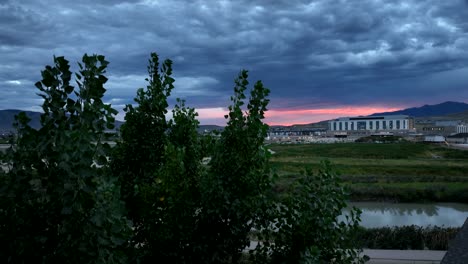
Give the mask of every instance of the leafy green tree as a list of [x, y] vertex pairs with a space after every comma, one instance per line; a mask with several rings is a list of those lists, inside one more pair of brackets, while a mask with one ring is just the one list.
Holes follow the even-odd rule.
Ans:
[[361, 250], [356, 245], [356, 239], [359, 231], [360, 213], [359, 209], [352, 208], [344, 221], [339, 221], [338, 217], [346, 206], [346, 200], [348, 195], [336, 174], [332, 171], [331, 164], [327, 161], [322, 163], [322, 168], [316, 175], [310, 170], [306, 170], [304, 177], [298, 180], [286, 197], [277, 204], [277, 214], [274, 234], [270, 234], [273, 238], [274, 243], [270, 244], [268, 249], [272, 252], [271, 259], [273, 263], [364, 263], [364, 258], [360, 257]]
[[[114, 172], [119, 173], [128, 210], [135, 223], [135, 231], [133, 239], [134, 259], [144, 262], [185, 263], [237, 263], [246, 258], [245, 250], [255, 232], [260, 242], [256, 248], [250, 252], [250, 261], [260, 263], [327, 263], [333, 260], [343, 263], [359, 262], [358, 250], [354, 249], [351, 238], [359, 220], [358, 211], [352, 211], [349, 222], [337, 223], [337, 217], [345, 205], [345, 192], [328, 166], [317, 175], [307, 174], [284, 200], [273, 193], [274, 176], [270, 171], [268, 161], [269, 153], [264, 146], [268, 126], [262, 121], [267, 110], [269, 90], [259, 81], [254, 86], [247, 101], [248, 71], [241, 71], [236, 80], [226, 127], [217, 140], [209, 137], [201, 137], [197, 132], [198, 123], [194, 109], [188, 108], [179, 99], [173, 111], [173, 120], [166, 121], [167, 100], [173, 85], [171, 62], [167, 60], [159, 70], [157, 54], [152, 54], [149, 68], [150, 80], [146, 90], [139, 89], [136, 100], [137, 106], [127, 106], [126, 124], [122, 128], [122, 138], [116, 149], [113, 161]], [[202, 158], [211, 153], [211, 162], [206, 166], [201, 166]]]
[[168, 106], [167, 99], [171, 92], [174, 80], [171, 76], [172, 72], [172, 61], [166, 60], [162, 65], [160, 74], [159, 71], [159, 59], [156, 53], [152, 53], [148, 68], [149, 78], [145, 79], [149, 83], [146, 89], [139, 88], [135, 100], [138, 106], [127, 105], [125, 109], [125, 122], [120, 129], [121, 137], [116, 146], [112, 156], [111, 168], [114, 175], [118, 176], [121, 183], [121, 190], [122, 198], [125, 202], [129, 218], [134, 222], [134, 233], [129, 247], [132, 257], [132, 262], [144, 257], [155, 255], [153, 249], [160, 236], [156, 231], [162, 222], [162, 209], [164, 202], [161, 185], [161, 175], [164, 167], [165, 149], [168, 142], [167, 130], [169, 126], [165, 116]]
[[[35, 84], [44, 100], [40, 129], [32, 129], [25, 113], [19, 115], [15, 124], [18, 134], [7, 154], [0, 157], [0, 161], [8, 165], [7, 171], [0, 171], [0, 257], [3, 262], [18, 263], [30, 262], [137, 263], [238, 263], [245, 260], [257, 263], [343, 263], [362, 262], [352, 241], [359, 219], [359, 212], [354, 209], [346, 222], [338, 222], [337, 217], [345, 206], [346, 193], [328, 165], [316, 176], [309, 171], [285, 197], [275, 195], [273, 188], [275, 177], [269, 169], [269, 154], [264, 143], [268, 127], [263, 121], [269, 101], [269, 90], [259, 81], [254, 84], [247, 101], [248, 73], [242, 70], [236, 80], [226, 127], [219, 137], [201, 136], [196, 132], [199, 124], [195, 110], [186, 106], [184, 101], [178, 99], [173, 111], [173, 120], [166, 120], [169, 97], [175, 81], [172, 77], [172, 62], [166, 59], [160, 67], [158, 55], [152, 52], [148, 68], [149, 77], [147, 89], [139, 89], [135, 99], [136, 105], [126, 105], [126, 115], [116, 147], [112, 150], [106, 142], [110, 137], [103, 131], [113, 128], [115, 110], [102, 101], [107, 79], [104, 75], [107, 64], [103, 56], [84, 55], [80, 70], [76, 75], [78, 90], [69, 84], [72, 78], [68, 63], [63, 57], [54, 58], [55, 66], [47, 66], [42, 73], [42, 81]], [[245, 250], [253, 238], [258, 240], [258, 246], [247, 255]], [[202, 159], [210, 154], [212, 160], [207, 164], [203, 164]], [[132, 229], [127, 219], [133, 221]]]
[[54, 57], [55, 66], [47, 66], [42, 73], [42, 81], [35, 84], [43, 100], [41, 119], [42, 128], [35, 130], [28, 125], [29, 120], [23, 112], [16, 118], [17, 138], [4, 159], [9, 168], [1, 177], [0, 201], [0, 236], [2, 244], [1, 251], [2, 262], [19, 263], [25, 262], [60, 263], [126, 263], [123, 248], [130, 232], [130, 224], [123, 216], [123, 205], [120, 201], [119, 189], [116, 180], [107, 173], [106, 166], [110, 148], [105, 141], [107, 136], [103, 130], [113, 127], [115, 110], [109, 105], [103, 103], [102, 98], [106, 90], [104, 86], [107, 79], [104, 75], [108, 62], [101, 56], [89, 56], [84, 54], [80, 70], [76, 75], [78, 88], [77, 92], [70, 83], [72, 77], [68, 61], [61, 57]]
[[147, 80], [149, 84], [146, 89], [139, 89], [135, 98], [136, 106], [127, 105], [126, 110], [125, 123], [121, 129], [121, 138], [116, 147], [113, 158], [112, 167], [114, 173], [118, 175], [122, 184], [122, 192], [130, 217], [134, 222], [134, 235], [132, 239], [133, 257], [134, 261], [152, 262], [156, 261], [171, 262], [188, 262], [187, 258], [192, 255], [194, 242], [191, 234], [195, 224], [196, 210], [200, 207], [198, 182], [203, 169], [201, 165], [200, 148], [197, 129], [199, 123], [196, 119], [197, 113], [192, 109], [186, 107], [184, 101], [178, 100], [173, 112], [173, 118], [170, 122], [166, 120], [168, 104], [167, 100], [173, 87], [174, 80], [171, 76], [172, 72], [172, 61], [165, 60], [159, 70], [159, 59], [156, 53], [152, 53], [149, 63], [148, 72], [150, 76]]
[[186, 107], [184, 101], [178, 100], [173, 112], [173, 118], [170, 123], [170, 128], [168, 133], [169, 141], [165, 150], [165, 166], [160, 176], [160, 185], [163, 191], [161, 195], [165, 201], [162, 207], [164, 213], [161, 224], [156, 232], [165, 235], [159, 237], [156, 247], [159, 254], [157, 260], [164, 260], [168, 263], [193, 263], [196, 258], [196, 253], [195, 249], [198, 245], [198, 240], [195, 232], [198, 223], [200, 203], [200, 179], [206, 174], [201, 162], [199, 135], [197, 129], [199, 123], [196, 119], [197, 114], [193, 108]]
[[201, 188], [202, 204], [200, 215], [200, 224], [197, 231], [200, 243], [201, 251], [206, 252], [202, 257], [201, 261], [205, 263], [235, 263], [239, 261], [242, 255], [242, 251], [250, 244], [249, 234], [259, 221], [264, 219], [260, 216], [265, 212], [267, 203], [266, 194], [271, 188], [271, 182], [267, 159], [268, 153], [263, 146], [268, 127], [262, 121], [268, 102], [267, 96], [270, 92], [260, 81], [256, 83], [251, 91], [245, 114], [243, 110], [246, 97], [245, 93], [248, 85], [248, 72], [243, 69], [235, 81], [234, 94], [231, 98], [232, 104], [229, 108], [228, 122], [217, 143], [210, 165], [210, 169], [207, 177], [203, 179]]
[[125, 123], [120, 127], [121, 140], [117, 142], [111, 167], [115, 175], [118, 175], [121, 182], [121, 192], [131, 219], [133, 220], [138, 234], [144, 220], [142, 216], [150, 208], [146, 208], [142, 200], [147, 187], [154, 183], [157, 172], [163, 163], [164, 152], [164, 148], [167, 142], [167, 134], [168, 124], [165, 116], [168, 107], [167, 98], [170, 94], [173, 87], [174, 80], [171, 76], [172, 72], [172, 61], [166, 60], [162, 66], [162, 73], [159, 75], [159, 60], [157, 55], [153, 53], [149, 62], [148, 70], [149, 76], [147, 89], [138, 89], [135, 101], [138, 105], [134, 107], [130, 104], [123, 110], [126, 112], [125, 119]]
[[[220, 134], [218, 130], [214, 130], [207, 133], [204, 133], [199, 136], [201, 156], [207, 158], [209, 158], [214, 155], [214, 149], [216, 145], [216, 142]], [[207, 163], [210, 160], [206, 160]]]

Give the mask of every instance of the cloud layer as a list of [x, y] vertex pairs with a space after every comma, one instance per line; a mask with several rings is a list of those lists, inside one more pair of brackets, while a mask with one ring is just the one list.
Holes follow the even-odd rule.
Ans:
[[[84, 53], [104, 54], [110, 62], [107, 100], [119, 108], [131, 102], [137, 88], [145, 86], [146, 66], [150, 52], [156, 51], [161, 57], [173, 59], [176, 81], [174, 95], [186, 99], [189, 105], [202, 109], [200, 113], [210, 113], [206, 120], [211, 122], [215, 109], [224, 109], [229, 103], [234, 78], [242, 67], [250, 70], [251, 82], [261, 79], [272, 92], [270, 108], [276, 112], [269, 119], [271, 123], [285, 123], [280, 111], [296, 111], [298, 122], [304, 123], [316, 121], [318, 109], [329, 109], [332, 116], [338, 112], [332, 109], [352, 108], [363, 113], [364, 109], [397, 108], [451, 100], [468, 102], [468, 1], [409, 0], [391, 1], [378, 0], [344, 1], [261, 0], [219, 1], [160, 1], [152, 0], [130, 1], [10, 0], [0, 0], [0, 109], [16, 108], [37, 110], [40, 102], [35, 94], [34, 83], [40, 79], [40, 72], [46, 64], [52, 63], [52, 57], [64, 55], [74, 66]], [[224, 113], [219, 110], [219, 123]], [[295, 121], [292, 114], [287, 120]]]

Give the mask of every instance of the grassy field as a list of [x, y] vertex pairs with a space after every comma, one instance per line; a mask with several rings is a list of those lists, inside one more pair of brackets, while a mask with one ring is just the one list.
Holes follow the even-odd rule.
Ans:
[[431, 201], [468, 202], [468, 151], [452, 149], [442, 146], [414, 143], [377, 144], [371, 143], [341, 143], [334, 144], [271, 145], [267, 146], [274, 152], [271, 159], [272, 167], [280, 177], [279, 191], [285, 188], [291, 181], [301, 175], [301, 171], [307, 168], [317, 171], [320, 166], [320, 162], [324, 160], [330, 160], [336, 171], [351, 190], [353, 200], [384, 200], [407, 201]]

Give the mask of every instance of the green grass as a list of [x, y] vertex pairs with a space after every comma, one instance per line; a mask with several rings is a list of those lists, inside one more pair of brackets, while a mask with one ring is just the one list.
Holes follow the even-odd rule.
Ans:
[[314, 171], [318, 171], [321, 160], [331, 160], [335, 170], [350, 189], [354, 200], [370, 200], [383, 199], [401, 201], [435, 201], [468, 202], [468, 151], [450, 149], [443, 146], [413, 143], [378, 144], [368, 143], [343, 143], [341, 144], [315, 144], [293, 145], [269, 145], [268, 147], [276, 153], [271, 156], [271, 165], [280, 177], [277, 190], [286, 190], [288, 185], [295, 179], [299, 177], [305, 168], [310, 168]]
[[[377, 164], [370, 161], [367, 163], [351, 163], [330, 159], [334, 165], [335, 170], [341, 175], [348, 176], [406, 176], [411, 177], [416, 176], [420, 177], [425, 176], [464, 176], [468, 177], [468, 164], [459, 163], [451, 165], [450, 163], [439, 163], [427, 165], [420, 165], [416, 164], [410, 165]], [[276, 160], [272, 160], [271, 164], [273, 169], [277, 171], [279, 175], [297, 174], [304, 170], [304, 168], [310, 168], [316, 172], [320, 167], [319, 161], [303, 162], [285, 162]]]
[[377, 159], [423, 159], [432, 158], [436, 155], [443, 158], [454, 159], [464, 159], [468, 160], [468, 151], [462, 151], [433, 145], [417, 143], [404, 143], [386, 144], [364, 143], [337, 143], [335, 144], [304, 144], [298, 145], [270, 145], [269, 148], [276, 152], [275, 156], [282, 157], [310, 157], [333, 158]]

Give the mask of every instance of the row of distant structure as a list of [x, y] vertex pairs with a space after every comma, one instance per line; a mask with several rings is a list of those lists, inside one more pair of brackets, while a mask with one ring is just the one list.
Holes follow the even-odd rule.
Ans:
[[298, 142], [302, 141], [325, 142], [336, 142], [338, 138], [344, 141], [352, 141], [361, 137], [374, 135], [377, 136], [386, 136], [390, 135], [401, 136], [407, 139], [415, 141], [445, 142], [450, 141], [454, 143], [468, 143], [468, 124], [462, 120], [442, 120], [414, 118], [406, 115], [382, 115], [379, 116], [344, 117], [328, 121], [328, 127], [294, 127], [270, 129], [268, 139], [274, 141], [283, 141]]
[[348, 117], [336, 119], [329, 122], [329, 130], [333, 132], [345, 132], [351, 134], [366, 134], [378, 132], [408, 132], [414, 129], [414, 120], [408, 116], [402, 115], [391, 115], [389, 116], [380, 116], [358, 117]]
[[406, 115], [388, 115], [386, 116], [351, 117], [341, 118], [329, 121], [329, 131], [336, 132], [345, 132], [350, 135], [355, 134], [369, 134], [381, 132], [389, 132], [397, 134], [420, 133], [426, 135], [436, 135], [447, 136], [459, 133], [468, 133], [468, 125], [460, 120], [417, 120]]

